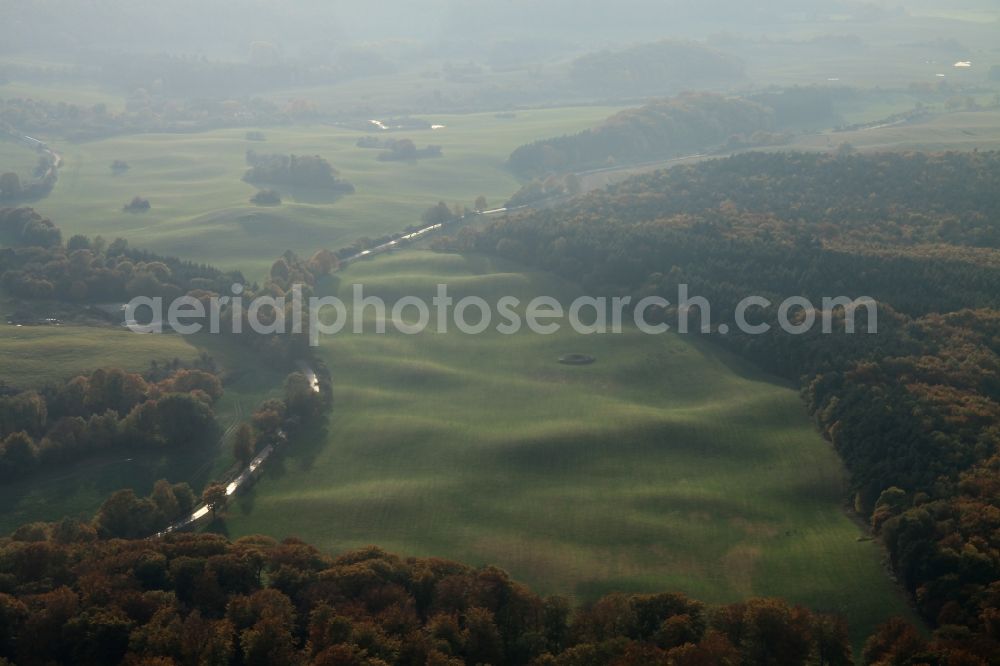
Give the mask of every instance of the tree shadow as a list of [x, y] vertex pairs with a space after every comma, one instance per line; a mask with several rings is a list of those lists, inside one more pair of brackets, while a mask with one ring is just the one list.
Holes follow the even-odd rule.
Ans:
[[291, 445], [291, 451], [298, 466], [303, 472], [312, 469], [321, 450], [326, 446], [329, 434], [329, 419], [330, 413], [328, 412], [320, 419], [313, 423], [304, 426], [295, 436], [294, 441]]
[[259, 480], [259, 476], [252, 484], [237, 495], [236, 502], [234, 503], [236, 507], [243, 516], [248, 515], [252, 513], [255, 507], [257, 498], [255, 486]]
[[228, 539], [230, 536], [230, 532], [222, 514], [212, 519], [210, 523], [208, 523], [204, 529], [205, 533], [217, 534]]

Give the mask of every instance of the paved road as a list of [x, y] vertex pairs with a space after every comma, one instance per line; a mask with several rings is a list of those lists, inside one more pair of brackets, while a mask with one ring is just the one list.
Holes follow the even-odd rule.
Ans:
[[529, 206], [524, 205], [508, 208], [504, 207], [471, 213], [460, 217], [446, 223], [439, 223], [420, 228], [383, 244], [367, 249], [341, 260], [340, 264], [345, 265], [381, 254], [415, 241], [447, 226], [467, 219], [471, 216], [491, 216], [528, 208]]
[[[287, 441], [287, 436], [284, 431], [278, 430], [278, 442], [268, 445], [258, 453], [256, 457], [234, 478], [226, 485], [226, 494], [227, 498], [234, 495], [251, 482], [258, 470], [272, 455], [278, 445], [283, 444]], [[195, 507], [191, 514], [177, 521], [155, 535], [155, 537], [160, 537], [186, 528], [196, 524], [208, 516], [212, 512], [213, 506], [202, 503]], [[317, 394], [320, 390], [320, 382], [314, 370], [303, 362], [299, 367], [309, 380], [312, 390]], [[223, 434], [223, 440], [236, 427], [235, 423]]]

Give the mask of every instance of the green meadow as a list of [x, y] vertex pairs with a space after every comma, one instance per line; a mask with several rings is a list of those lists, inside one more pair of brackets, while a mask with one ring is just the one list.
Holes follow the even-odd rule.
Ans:
[[[379, 314], [369, 308], [364, 322], [370, 334], [341, 333], [324, 339], [319, 352], [333, 370], [335, 405], [325, 436], [299, 443], [271, 468], [256, 487], [230, 506], [226, 530], [233, 537], [256, 533], [299, 537], [333, 552], [373, 544], [410, 555], [447, 557], [476, 564], [495, 563], [543, 592], [588, 599], [609, 591], [681, 590], [711, 602], [732, 601], [752, 595], [780, 595], [801, 603], [846, 614], [858, 639], [888, 615], [907, 611], [882, 569], [880, 551], [844, 513], [845, 477], [835, 453], [816, 433], [795, 391], [700, 340], [677, 335], [649, 336], [628, 328], [620, 335], [582, 336], [565, 327], [555, 335], [440, 332], [372, 334]], [[514, 295], [524, 302], [542, 293], [567, 302], [578, 290], [550, 276], [492, 259], [409, 251], [352, 266], [328, 287], [348, 301], [354, 282], [390, 301], [403, 295], [432, 296], [438, 282], [446, 282], [453, 297]], [[573, 351], [595, 356], [596, 364], [580, 367], [558, 365], [557, 357]]]
[[917, 122], [844, 132], [825, 132], [821, 134], [803, 136], [795, 141], [790, 148], [800, 150], [830, 150], [845, 142], [860, 150], [868, 152], [883, 151], [912, 151], [939, 152], [951, 150], [1000, 150], [1000, 109], [993, 108], [988, 110], [964, 111], [935, 115]]
[[5, 137], [0, 137], [0, 173], [9, 172], [16, 173], [23, 183], [31, 179], [33, 172], [38, 161], [38, 155], [31, 149], [20, 143]]
[[[382, 133], [383, 137], [412, 139], [418, 146], [442, 145], [444, 156], [412, 162], [384, 162], [376, 160], [378, 150], [357, 148], [356, 139], [375, 133], [328, 126], [301, 126], [263, 129], [267, 142], [246, 141], [244, 128], [192, 134], [133, 135], [79, 143], [60, 142], [57, 138], [45, 137], [65, 158], [54, 193], [33, 206], [61, 226], [65, 233], [127, 238], [132, 245], [226, 268], [238, 268], [257, 278], [284, 249], [308, 252], [320, 247], [336, 249], [365, 236], [376, 237], [418, 222], [423, 210], [441, 200], [470, 206], [478, 195], [486, 196], [491, 205], [501, 205], [520, 185], [504, 164], [511, 151], [524, 142], [585, 129], [617, 110], [606, 106], [521, 111], [512, 118], [499, 118], [492, 113], [427, 117], [443, 129]], [[242, 181], [247, 149], [263, 153], [320, 154], [358, 188], [356, 194], [337, 197], [315, 193], [285, 192], [282, 206], [258, 207], [248, 201], [257, 188]], [[139, 214], [123, 212], [122, 206], [137, 195], [149, 199], [152, 210]], [[122, 175], [113, 175], [109, 165], [120, 158], [132, 167]]]
[[10, 385], [23, 388], [33, 388], [62, 382], [70, 377], [99, 368], [116, 367], [135, 372], [147, 369], [151, 361], [167, 361], [177, 358], [187, 362], [197, 357], [198, 351], [181, 335], [140, 335], [110, 327], [74, 326], [13, 326], [0, 322], [0, 366], [3, 370], [0, 379]]

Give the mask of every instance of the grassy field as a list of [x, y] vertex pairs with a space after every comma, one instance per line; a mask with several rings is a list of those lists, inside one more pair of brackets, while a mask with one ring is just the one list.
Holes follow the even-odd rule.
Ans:
[[1000, 150], [1000, 109], [979, 111], [959, 112], [936, 115], [924, 121], [857, 131], [829, 133], [805, 136], [795, 141], [791, 148], [805, 150], [835, 148], [845, 142], [862, 151], [901, 151], [905, 150], [933, 152], [951, 150]]
[[15, 172], [24, 184], [31, 179], [39, 157], [35, 151], [21, 144], [6, 137], [0, 137], [0, 173]]
[[[906, 610], [881, 568], [879, 546], [859, 540], [860, 531], [841, 510], [845, 478], [834, 451], [816, 434], [795, 391], [772, 380], [711, 346], [681, 336], [646, 336], [631, 330], [622, 335], [580, 336], [568, 330], [555, 335], [515, 334], [334, 335], [319, 350], [334, 371], [335, 405], [326, 440], [300, 444], [229, 510], [229, 535], [264, 533], [280, 537], [295, 535], [335, 552], [372, 543], [406, 554], [443, 556], [473, 563], [496, 563], [543, 592], [590, 598], [608, 591], [682, 590], [717, 603], [755, 595], [777, 595], [848, 616], [858, 638], [887, 616]], [[576, 293], [571, 285], [491, 259], [410, 251], [351, 267], [332, 288], [346, 296], [355, 281], [389, 300], [408, 293], [429, 298], [438, 282], [447, 282], [451, 295], [531, 297], [547, 293], [564, 300]], [[590, 367], [562, 366], [555, 359], [568, 351], [591, 354], [599, 360]]]
[[[0, 97], [31, 99], [57, 103], [62, 102], [85, 106], [104, 104], [110, 111], [118, 111], [125, 107], [124, 100], [121, 95], [104, 90], [96, 85], [76, 82], [72, 84], [58, 83], [40, 83], [20, 81], [9, 81], [0, 86]], [[13, 58], [0, 58], [0, 64], [10, 63], [16, 65], [43, 66], [59, 66], [59, 63], [42, 62]]]
[[[93, 326], [66, 324], [57, 326], [16, 326], [5, 323], [18, 309], [13, 301], [0, 296], [0, 380], [11, 386], [26, 388], [36, 388], [49, 384], [56, 384], [78, 374], [103, 367], [117, 367], [136, 372], [147, 369], [151, 361], [167, 361], [176, 358], [189, 362], [198, 356], [199, 351], [191, 344], [191, 339], [176, 335], [138, 335], [124, 329], [111, 326]], [[56, 311], [43, 316], [61, 316], [61, 311]]]
[[[1000, 108], [976, 111], [941, 113], [916, 122], [843, 132], [826, 131], [799, 135], [786, 145], [749, 149], [753, 151], [834, 151], [846, 143], [863, 152], [910, 151], [938, 152], [952, 150], [1000, 150]], [[728, 153], [701, 157], [675, 159], [660, 163], [591, 173], [582, 177], [583, 187], [587, 190], [596, 189], [620, 182], [634, 175], [651, 172], [662, 168], [694, 163], [728, 156]], [[886, 117], [878, 114], [875, 118]]]
[[[413, 163], [376, 161], [377, 150], [356, 148], [357, 139], [371, 133], [323, 126], [266, 129], [267, 142], [247, 142], [244, 130], [227, 130], [185, 135], [135, 135], [83, 143], [62, 143], [45, 136], [65, 157], [58, 184], [51, 195], [34, 207], [60, 225], [66, 234], [80, 233], [127, 238], [132, 245], [260, 275], [285, 248], [308, 252], [319, 247], [339, 248], [363, 236], [375, 237], [416, 223], [424, 209], [440, 200], [470, 205], [482, 193], [493, 204], [502, 204], [520, 185], [503, 165], [511, 150], [530, 140], [576, 131], [592, 125], [616, 111], [608, 106], [521, 111], [512, 119], [501, 119], [491, 113], [427, 118], [444, 129], [394, 132], [386, 136], [412, 138], [418, 145], [437, 144], [443, 146], [443, 157]], [[280, 207], [256, 207], [247, 201], [256, 188], [241, 181], [246, 151], [319, 154], [329, 159], [356, 188], [358, 193], [341, 198], [291, 194]], [[136, 194], [148, 198], [153, 208], [145, 214], [128, 214], [121, 207]], [[109, 166], [114, 159], [125, 159], [132, 168], [123, 175], [113, 176]]]

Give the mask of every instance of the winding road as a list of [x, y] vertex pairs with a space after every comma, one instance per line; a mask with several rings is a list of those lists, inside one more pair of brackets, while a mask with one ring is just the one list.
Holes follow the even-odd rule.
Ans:
[[[274, 452], [277, 446], [287, 442], [287, 435], [283, 430], [279, 430], [277, 434], [278, 439], [276, 443], [265, 446], [240, 473], [229, 481], [226, 486], [226, 498], [234, 495], [251, 482], [258, 471]], [[194, 525], [203, 520], [212, 513], [213, 506], [205, 503], [201, 503], [195, 507], [192, 513], [173, 523], [163, 530], [155, 534], [153, 538], [158, 538]], [[321, 388], [319, 379], [314, 370], [304, 362], [299, 362], [300, 370], [310, 382], [310, 387], [314, 393], [319, 393]], [[236, 427], [234, 423], [223, 436], [223, 440], [227, 439], [228, 434]]]

